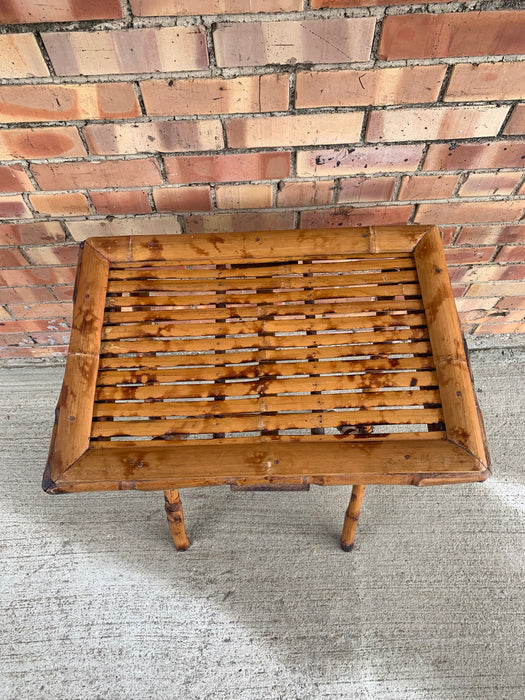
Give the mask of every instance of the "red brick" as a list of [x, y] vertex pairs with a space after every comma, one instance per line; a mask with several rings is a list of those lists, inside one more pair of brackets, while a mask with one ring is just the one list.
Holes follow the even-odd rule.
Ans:
[[34, 188], [25, 171], [22, 165], [16, 164], [6, 166], [0, 166], [0, 192], [5, 193], [11, 193], [33, 191]]
[[508, 106], [492, 106], [440, 107], [372, 111], [369, 117], [366, 133], [366, 140], [370, 142], [409, 141], [424, 141], [434, 139], [468, 138], [492, 136], [497, 135], [509, 110]]
[[295, 212], [287, 211], [269, 211], [267, 212], [253, 212], [221, 213], [210, 215], [189, 215], [185, 217], [187, 233], [214, 233], [271, 230], [279, 230], [294, 229]]
[[324, 63], [347, 63], [353, 61], [367, 61], [370, 56], [375, 24], [375, 19], [371, 17], [346, 19], [329, 19], [294, 21], [278, 21], [220, 24], [214, 33], [214, 40], [218, 66], [260, 66], [269, 64]]
[[412, 212], [413, 206], [378, 206], [370, 208], [355, 208], [349, 207], [333, 209], [306, 210], [301, 212], [300, 224], [301, 228], [314, 228], [335, 227], [402, 224], [406, 224]]
[[509, 195], [515, 188], [522, 176], [522, 172], [502, 172], [498, 173], [470, 173], [466, 181], [462, 184], [459, 192], [459, 196], [480, 196], [503, 195]]
[[151, 208], [146, 190], [122, 190], [120, 191], [103, 191], [99, 192], [93, 191], [89, 193], [92, 202], [95, 207], [98, 214], [134, 214], [151, 213]]
[[212, 207], [211, 194], [209, 186], [198, 186], [196, 187], [162, 188], [153, 190], [153, 195], [157, 211], [163, 212], [188, 211], [210, 211]]
[[74, 293], [74, 286], [53, 286], [52, 291], [59, 301], [72, 301]]
[[14, 224], [0, 224], [0, 245], [10, 245], [29, 244], [48, 243], [60, 241], [64, 241], [65, 235], [59, 222], [30, 222], [32, 223]]
[[139, 235], [153, 235], [176, 234], [181, 233], [181, 226], [176, 216], [163, 216], [154, 215], [150, 216], [132, 216], [125, 218], [108, 218], [104, 220], [67, 221], [67, 226], [74, 240], [81, 241], [94, 236], [116, 236]]
[[222, 149], [224, 145], [221, 124], [219, 120], [149, 122], [145, 123], [119, 124], [90, 124], [83, 129], [90, 152], [97, 155], [104, 154], [114, 155], [123, 154], [169, 152], [180, 152]]
[[[0, 321], [6, 321], [11, 318], [10, 314], [8, 312], [5, 308], [1, 307], [0, 308]], [[0, 323], [0, 327], [4, 325], [3, 323]]]
[[461, 298], [468, 286], [469, 285], [456, 284], [452, 282], [452, 289], [453, 295], [455, 299]]
[[14, 218], [16, 219], [21, 218], [32, 218], [32, 214], [26, 205], [21, 195], [12, 195], [10, 196], [6, 196], [0, 197], [0, 219], [3, 218], [7, 219]]
[[290, 172], [290, 152], [272, 152], [268, 153], [233, 154], [208, 156], [164, 157], [168, 182], [177, 184], [196, 183], [246, 181], [287, 178]]
[[303, 0], [265, 0], [264, 4], [254, 4], [252, 0], [183, 0], [174, 4], [172, 0], [131, 0], [132, 13], [136, 16], [210, 15], [267, 12], [290, 12], [303, 10]]
[[40, 213], [56, 216], [71, 216], [85, 214], [90, 214], [91, 212], [86, 196], [80, 193], [62, 193], [56, 194], [38, 193], [29, 196], [31, 204], [35, 210]]
[[313, 206], [320, 206], [330, 204], [332, 200], [334, 185], [334, 180], [321, 180], [317, 181], [285, 182], [279, 183], [277, 198], [277, 203], [279, 207]]
[[480, 311], [485, 311], [493, 308], [498, 300], [498, 297], [478, 298], [474, 298], [465, 298], [457, 299], [456, 304], [457, 309], [461, 312]]
[[39, 47], [33, 34], [27, 33], [22, 33], [18, 34], [8, 34], [0, 35], [0, 78], [12, 79], [34, 77], [48, 76], [49, 72], [43, 58]]
[[44, 287], [22, 287], [8, 288], [0, 287], [0, 305], [22, 303], [26, 304], [29, 303], [55, 301], [55, 297], [50, 290]]
[[525, 245], [519, 245], [515, 246], [503, 246], [496, 256], [495, 261], [499, 263], [514, 262], [525, 262]]
[[34, 341], [25, 333], [20, 333], [6, 334], [0, 333], [0, 346], [25, 346], [34, 344]]
[[68, 346], [53, 346], [43, 347], [34, 346], [30, 347], [0, 348], [0, 358], [6, 359], [13, 358], [19, 359], [22, 358], [32, 358], [57, 357], [66, 355], [68, 350]]
[[525, 297], [523, 296], [521, 297], [505, 297], [502, 299], [500, 299], [496, 305], [497, 308], [510, 309], [508, 310], [521, 309], [525, 309]]
[[0, 85], [0, 120], [6, 123], [33, 122], [81, 119], [106, 119], [138, 117], [141, 113], [132, 83], [98, 83], [77, 85], [72, 84], [18, 85]]
[[424, 162], [423, 170], [448, 170], [514, 168], [524, 167], [525, 161], [525, 142], [515, 141], [493, 141], [495, 142], [436, 144], [431, 144]]
[[78, 257], [78, 246], [66, 245], [64, 246], [52, 246], [30, 247], [24, 248], [24, 253], [33, 265], [47, 265], [51, 266], [60, 265], [69, 265], [76, 264]]
[[33, 163], [30, 168], [40, 187], [46, 190], [73, 189], [117, 187], [127, 187], [162, 184], [162, 177], [157, 162], [153, 158], [146, 159], [90, 161], [39, 164]]
[[478, 245], [523, 243], [525, 240], [525, 225], [498, 225], [496, 226], [483, 226], [479, 227], [469, 226], [463, 226], [457, 240], [456, 245]]
[[518, 104], [514, 109], [510, 118], [504, 130], [504, 133], [510, 135], [520, 135], [525, 134], [525, 104]]
[[461, 248], [445, 249], [445, 255], [448, 265], [464, 264], [485, 263], [489, 262], [496, 250], [496, 246], [485, 246], [487, 247], [469, 248]]
[[454, 66], [450, 82], [444, 97], [444, 101], [512, 100], [525, 98], [525, 62], [499, 62], [498, 63], [466, 64], [458, 64]]
[[86, 151], [81, 141], [76, 127], [38, 127], [40, 128], [6, 129], [0, 131], [0, 159], [5, 160], [10, 159], [72, 157], [86, 155]]
[[525, 323], [504, 323], [487, 324], [479, 325], [474, 332], [476, 334], [498, 334], [525, 333]]
[[251, 185], [253, 184], [244, 184], [242, 185], [224, 185], [215, 187], [217, 207], [221, 209], [268, 208], [272, 206], [273, 193], [273, 189], [271, 185], [263, 184]]
[[54, 0], [50, 2], [35, 2], [35, 0], [17, 0], [13, 2], [3, 2], [0, 6], [0, 23], [8, 24], [48, 22], [66, 22], [78, 20], [105, 19], [117, 19], [122, 17], [122, 9], [120, 0], [88, 0], [90, 2], [70, 0]]
[[390, 201], [396, 184], [396, 179], [392, 177], [366, 178], [359, 178], [345, 179], [341, 180], [341, 189], [338, 196], [337, 202], [359, 202], [382, 201]]
[[12, 249], [0, 249], [0, 267], [5, 268], [24, 267], [28, 265], [28, 261], [26, 259], [18, 249], [14, 248]]
[[302, 177], [319, 176], [341, 176], [362, 173], [371, 173], [412, 171], [416, 168], [421, 158], [423, 151], [423, 145], [396, 145], [394, 146], [376, 147], [372, 146], [355, 148], [346, 148], [327, 150], [299, 151], [297, 155], [297, 174]]
[[386, 17], [383, 22], [378, 58], [384, 60], [473, 56], [486, 56], [525, 53], [525, 14], [518, 11], [501, 11], [485, 12], [469, 11], [462, 13], [394, 15]]
[[287, 74], [278, 73], [255, 76], [238, 76], [232, 79], [214, 78], [210, 79], [150, 80], [139, 82], [148, 115], [158, 116], [209, 114], [256, 113], [272, 111], [282, 111], [288, 109], [289, 101], [289, 78]]
[[344, 144], [359, 141], [363, 117], [363, 112], [350, 112], [333, 114], [316, 114], [236, 119], [226, 120], [226, 129], [228, 146], [232, 148], [253, 148], [286, 146]]
[[324, 107], [383, 105], [411, 103], [433, 102], [437, 99], [444, 76], [447, 67], [436, 65], [434, 66], [416, 66], [370, 70], [355, 70], [298, 72], [296, 87], [296, 108]]
[[458, 181], [458, 176], [453, 175], [449, 176], [443, 175], [437, 175], [435, 176], [411, 176], [403, 177], [398, 199], [403, 200], [443, 199], [451, 197], [456, 185]]
[[18, 319], [49, 319], [62, 316], [70, 318], [72, 314], [72, 303], [55, 302], [53, 303], [34, 304], [30, 305], [13, 304], [8, 307], [11, 313]]
[[57, 75], [79, 75], [124, 74], [200, 70], [208, 67], [208, 59], [205, 34], [203, 28], [198, 26], [178, 26], [120, 30], [109, 30], [90, 32], [45, 32], [41, 35]]
[[57, 346], [62, 346], [69, 343], [69, 331], [64, 331], [62, 332], [51, 332], [33, 333], [32, 337], [38, 345]]
[[523, 196], [525, 195], [525, 180], [524, 182], [519, 189], [517, 193], [518, 195]]
[[525, 265], [514, 265], [510, 264], [504, 265], [491, 264], [489, 265], [481, 265], [473, 267], [465, 273], [464, 281], [472, 283], [489, 282], [502, 280], [515, 281], [520, 281], [525, 280]]
[[472, 284], [466, 293], [466, 297], [492, 297], [517, 296], [521, 297], [525, 296], [525, 282], [507, 281], [497, 281], [478, 284]]
[[0, 269], [0, 284], [5, 286], [22, 287], [34, 285], [36, 286], [40, 285], [70, 283], [74, 282], [76, 273], [75, 267], [61, 267], [59, 268], [19, 269], [15, 270], [4, 270]]
[[487, 222], [519, 219], [523, 213], [525, 202], [519, 201], [499, 201], [495, 202], [460, 202], [432, 204], [419, 204], [414, 221], [416, 223], [440, 224], [455, 223]]
[[439, 228], [444, 246], [449, 246], [451, 245], [457, 231], [457, 227], [454, 226], [452, 227], [439, 226]]

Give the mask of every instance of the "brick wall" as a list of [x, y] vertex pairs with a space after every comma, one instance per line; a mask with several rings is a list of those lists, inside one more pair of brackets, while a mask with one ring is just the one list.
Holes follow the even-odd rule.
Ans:
[[55, 0], [2, 0], [0, 7], [0, 353], [0, 357], [42, 357], [66, 352], [77, 242], [92, 235], [218, 231], [406, 223], [439, 223], [443, 231], [454, 289], [466, 333], [525, 333], [525, 3], [521, 0], [421, 4], [396, 0]]

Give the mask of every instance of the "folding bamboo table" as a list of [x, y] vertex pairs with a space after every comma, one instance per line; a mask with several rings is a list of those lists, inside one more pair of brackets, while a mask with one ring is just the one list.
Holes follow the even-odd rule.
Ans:
[[92, 238], [82, 246], [79, 260], [70, 346], [43, 485], [48, 493], [130, 489], [164, 490], [168, 520], [177, 550], [188, 546], [178, 488], [224, 484], [260, 488], [339, 484], [354, 485], [341, 540], [342, 549], [352, 549], [365, 484], [441, 485], [484, 480], [490, 472], [483, 425], [476, 401], [438, 229], [426, 225], [243, 233]]

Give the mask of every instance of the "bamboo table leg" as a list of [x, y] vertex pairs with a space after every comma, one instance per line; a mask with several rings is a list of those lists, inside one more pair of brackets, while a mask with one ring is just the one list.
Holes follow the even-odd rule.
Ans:
[[345, 516], [343, 531], [341, 537], [341, 548], [345, 551], [350, 551], [354, 548], [355, 535], [360, 514], [361, 506], [365, 490], [365, 485], [353, 485], [351, 497]]
[[184, 523], [183, 509], [178, 490], [174, 489], [164, 491], [166, 513], [171, 533], [176, 549], [180, 551], [186, 550], [189, 546], [189, 541], [186, 534]]

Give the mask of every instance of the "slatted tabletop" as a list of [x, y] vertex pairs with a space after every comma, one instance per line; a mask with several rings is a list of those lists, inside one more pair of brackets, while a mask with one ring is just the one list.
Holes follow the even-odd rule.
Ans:
[[[261, 464], [279, 463], [290, 447], [301, 450], [334, 446], [331, 459], [340, 461], [341, 447], [355, 444], [362, 464], [365, 454], [396, 454], [391, 478], [400, 482], [408, 444], [415, 454], [428, 454], [427, 479], [479, 480], [487, 468], [482, 435], [469, 377], [465, 379], [465, 354], [458, 344], [459, 327], [453, 310], [451, 338], [443, 338], [453, 304], [448, 277], [439, 276], [439, 306], [429, 275], [440, 269], [433, 258], [414, 252], [429, 232], [428, 226], [381, 229], [310, 232], [288, 232], [191, 237], [93, 239], [85, 245], [79, 272], [65, 401], [76, 426], [86, 469], [76, 478], [85, 484], [106, 483], [118, 487], [155, 488], [161, 483], [235, 482], [235, 454], [242, 463], [237, 480], [245, 479], [247, 466], [258, 454]], [[467, 414], [470, 462], [460, 450], [445, 458], [446, 475], [434, 468], [450, 440], [459, 416], [442, 397], [444, 382], [450, 395], [450, 365], [455, 365], [452, 381]], [[187, 456], [210, 446], [199, 461], [220, 456], [226, 465], [222, 478], [215, 464], [190, 475], [188, 466], [177, 474], [177, 454]], [[305, 474], [280, 474], [282, 478], [319, 478], [306, 459]], [[175, 464], [171, 472], [161, 465], [162, 449], [169, 449]], [[82, 484], [72, 485], [71, 463], [63, 490], [82, 490]], [[406, 484], [423, 465], [420, 458], [417, 467], [405, 465]], [[132, 470], [151, 463], [152, 472], [141, 477]], [[121, 465], [111, 471], [110, 454]], [[358, 454], [347, 452], [349, 461]]]

